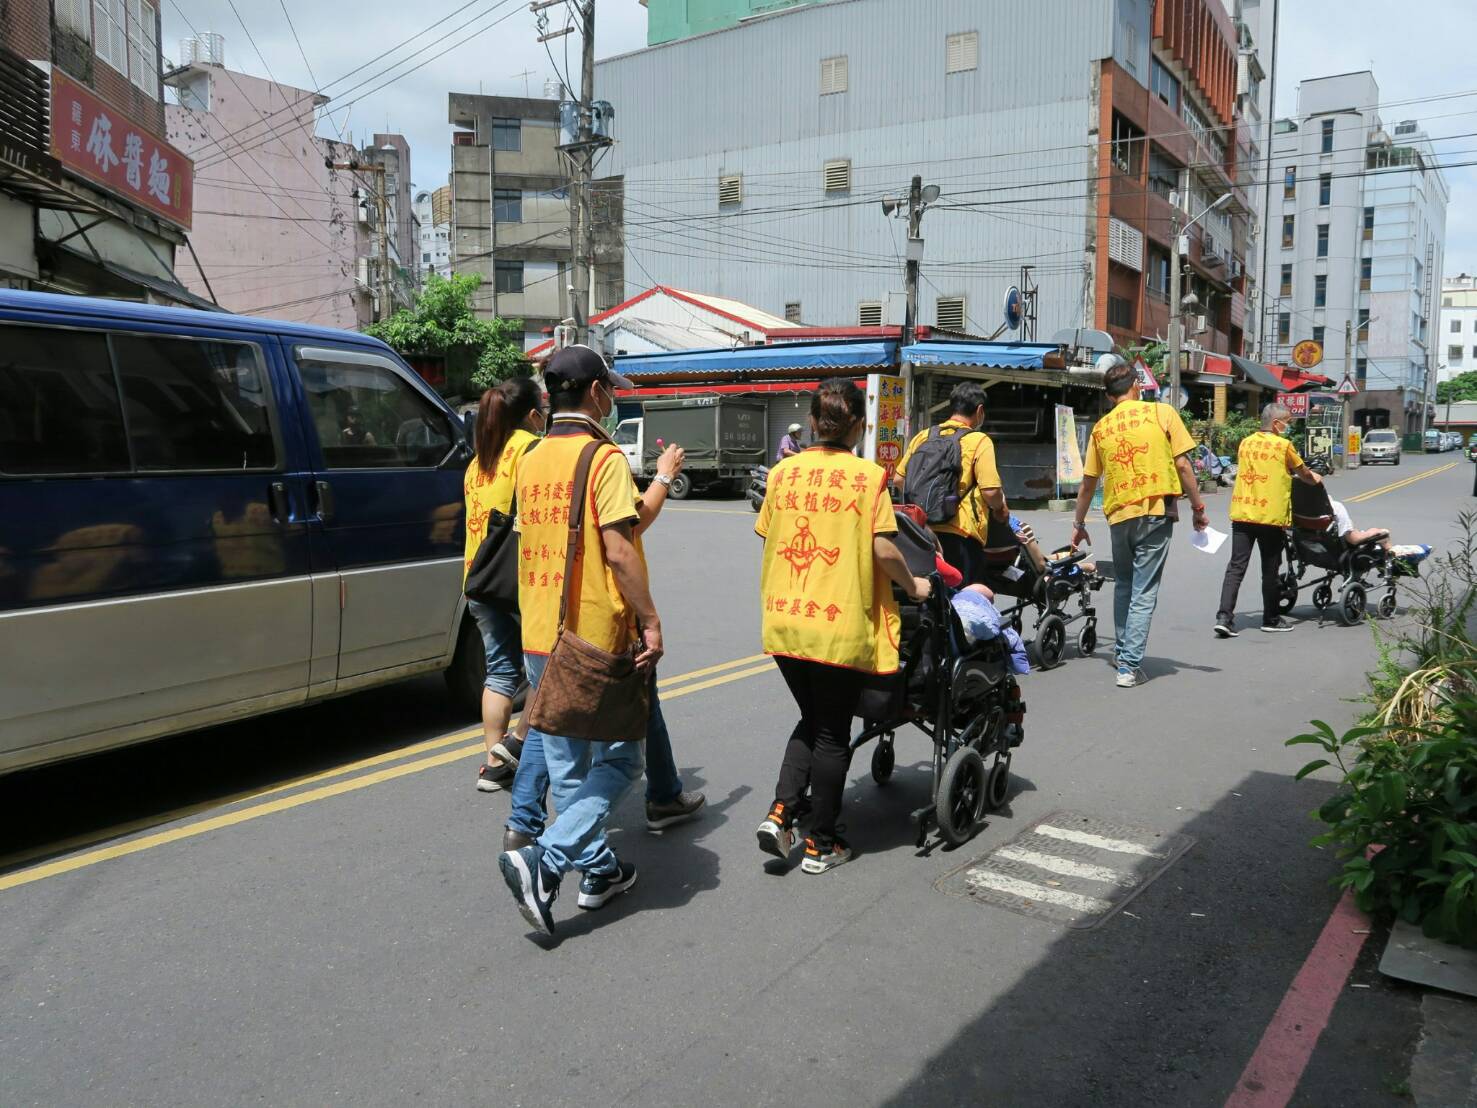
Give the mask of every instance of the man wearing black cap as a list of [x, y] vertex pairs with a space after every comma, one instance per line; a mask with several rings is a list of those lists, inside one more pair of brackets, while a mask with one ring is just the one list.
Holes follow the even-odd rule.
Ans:
[[[640, 637], [639, 665], [654, 667], [662, 652], [661, 624], [650, 595], [640, 533], [653, 516], [650, 505], [643, 506], [624, 458], [600, 425], [614, 409], [614, 388], [631, 387], [591, 349], [577, 345], [556, 352], [544, 372], [553, 420], [547, 439], [519, 467], [517, 497], [520, 527], [520, 604], [524, 653], [530, 683], [536, 688], [556, 638], [563, 577], [569, 490], [580, 454], [593, 438], [601, 442], [590, 467], [575, 611], [570, 614], [581, 637], [607, 651], [618, 652]], [[585, 909], [599, 908], [635, 883], [636, 867], [618, 860], [605, 839], [605, 820], [643, 770], [643, 752], [639, 742], [593, 743], [530, 731], [524, 754], [537, 742], [547, 763], [548, 784], [559, 816], [529, 844], [504, 851], [498, 863], [523, 915], [540, 933], [553, 934], [552, 904], [564, 875], [574, 868], [583, 872], [577, 903]], [[514, 810], [542, 804], [543, 777], [525, 757], [513, 787]], [[648, 803], [647, 815], [681, 807], [680, 818], [688, 818], [703, 804], [701, 795], [680, 793], [664, 805]], [[670, 763], [669, 743], [653, 743], [653, 757]], [[676, 781], [675, 767], [652, 766], [665, 778]], [[654, 697], [652, 727], [663, 726]]]

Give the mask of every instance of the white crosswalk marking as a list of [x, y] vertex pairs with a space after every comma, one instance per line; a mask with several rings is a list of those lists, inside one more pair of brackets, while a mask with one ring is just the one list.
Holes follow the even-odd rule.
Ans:
[[1132, 876], [1105, 866], [1095, 865], [1019, 847], [1008, 845], [996, 851], [994, 857], [1020, 862], [1064, 876], [1077, 877], [1112, 884], [1131, 886], [1137, 883]]
[[1152, 858], [1162, 857], [1163, 855], [1140, 844], [1118, 839], [1114, 839], [1076, 830], [1041, 824], [1034, 828], [1035, 833], [1057, 839], [1106, 850]]
[[1102, 899], [1036, 884], [984, 869], [971, 870], [968, 876], [969, 884], [1020, 897], [1024, 899], [1060, 905], [1079, 912], [1098, 914], [1106, 911], [1111, 907], [1111, 903]]

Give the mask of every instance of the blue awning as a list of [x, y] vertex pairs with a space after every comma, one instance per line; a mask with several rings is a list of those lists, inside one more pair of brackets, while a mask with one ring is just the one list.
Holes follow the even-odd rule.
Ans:
[[617, 356], [614, 361], [617, 371], [633, 379], [686, 377], [745, 377], [799, 373], [823, 376], [839, 372], [870, 372], [897, 366], [897, 342], [884, 342], [845, 342], [783, 343], [772, 345]]
[[915, 366], [967, 366], [1000, 369], [1042, 369], [1046, 355], [1059, 353], [1060, 347], [1055, 344], [1019, 343], [928, 341], [913, 344], [903, 349], [903, 357]]

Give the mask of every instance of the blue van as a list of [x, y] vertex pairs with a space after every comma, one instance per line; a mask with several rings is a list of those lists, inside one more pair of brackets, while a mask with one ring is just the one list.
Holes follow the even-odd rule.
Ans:
[[387, 345], [361, 334], [241, 316], [32, 292], [0, 292], [0, 773], [292, 706], [440, 669], [458, 697], [475, 705], [482, 685], [481, 641], [463, 607], [463, 473], [471, 453], [462, 421]]

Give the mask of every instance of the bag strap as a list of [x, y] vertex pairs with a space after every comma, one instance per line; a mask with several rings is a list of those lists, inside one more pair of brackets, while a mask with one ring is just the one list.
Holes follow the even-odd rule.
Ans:
[[567, 627], [568, 604], [576, 561], [583, 537], [583, 524], [589, 475], [595, 454], [604, 443], [599, 439], [593, 439], [581, 450], [576, 467], [569, 513], [564, 578], [561, 594], [558, 626], [561, 632]]

